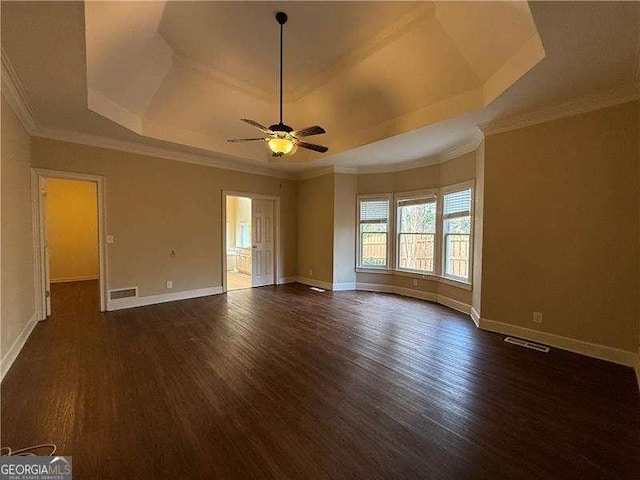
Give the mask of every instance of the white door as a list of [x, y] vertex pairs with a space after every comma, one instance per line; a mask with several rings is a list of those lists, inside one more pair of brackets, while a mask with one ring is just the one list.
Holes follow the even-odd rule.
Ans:
[[252, 199], [252, 223], [251, 227], [252, 231], [252, 286], [254, 287], [274, 284], [274, 226], [274, 202], [271, 200], [260, 200]]
[[45, 188], [41, 186], [40, 204], [41, 226], [40, 224], [42, 240], [42, 252], [44, 275], [43, 274], [44, 288], [46, 317], [51, 316], [51, 304], [50, 269], [50, 258], [48, 238], [47, 204], [47, 193]]

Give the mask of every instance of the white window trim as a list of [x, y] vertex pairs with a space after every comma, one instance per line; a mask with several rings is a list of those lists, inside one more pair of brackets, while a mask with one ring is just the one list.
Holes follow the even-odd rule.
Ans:
[[[357, 241], [356, 256], [356, 273], [388, 274], [435, 281], [471, 291], [473, 286], [474, 256], [475, 197], [475, 179], [442, 187], [438, 189], [430, 189], [397, 193], [371, 194], [357, 195], [357, 210], [356, 237]], [[434, 262], [435, 272], [424, 272], [398, 268], [398, 252], [396, 248], [398, 234], [397, 217], [397, 209], [398, 201], [421, 197], [436, 196], [436, 229], [435, 248], [437, 253]], [[445, 194], [468, 189], [471, 188], [471, 203], [470, 216], [471, 216], [469, 253], [470, 257], [469, 279], [454, 276], [445, 274], [445, 257], [443, 207]], [[387, 254], [387, 265], [383, 267], [364, 267], [360, 265], [361, 252], [360, 233], [360, 200], [385, 199], [389, 201], [389, 207]]]
[[474, 263], [473, 259], [474, 255], [474, 245], [475, 203], [475, 180], [469, 181], [451, 185], [441, 188], [441, 196], [442, 200], [441, 204], [444, 205], [444, 195], [470, 189], [471, 191], [470, 214], [469, 261], [469, 278], [467, 279], [452, 275], [447, 275], [445, 262], [446, 256], [446, 245], [444, 241], [444, 219], [442, 215], [440, 223], [441, 227], [441, 274], [442, 278], [460, 284], [465, 284], [472, 285]]
[[[372, 273], [378, 273], [387, 272], [391, 273], [393, 260], [392, 257], [393, 235], [395, 227], [393, 207], [393, 194], [389, 193], [383, 194], [367, 194], [357, 195], [357, 212], [356, 235], [356, 271], [361, 270], [365, 270]], [[364, 267], [361, 264], [361, 255], [362, 249], [360, 229], [361, 221], [361, 210], [360, 205], [362, 201], [373, 200], [382, 200], [387, 200], [389, 207], [389, 213], [387, 221], [387, 261], [385, 266], [375, 267], [368, 266]]]

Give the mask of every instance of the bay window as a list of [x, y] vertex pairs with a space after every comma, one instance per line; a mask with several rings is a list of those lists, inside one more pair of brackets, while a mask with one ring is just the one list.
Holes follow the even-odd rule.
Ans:
[[376, 270], [380, 273], [397, 273], [401, 275], [439, 278], [445, 282], [453, 281], [457, 284], [465, 284], [463, 288], [470, 288], [472, 271], [473, 221], [473, 182], [467, 182], [433, 190], [395, 194], [358, 196], [357, 269], [364, 272]]

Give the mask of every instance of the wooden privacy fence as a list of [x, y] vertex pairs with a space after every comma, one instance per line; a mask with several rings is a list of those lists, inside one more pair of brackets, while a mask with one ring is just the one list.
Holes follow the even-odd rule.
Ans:
[[448, 255], [447, 254], [448, 259], [446, 273], [452, 275], [464, 278], [468, 278], [469, 273], [470, 235], [468, 234], [447, 234], [445, 237], [445, 242]]
[[387, 252], [387, 233], [364, 233], [363, 231], [361, 244], [362, 246], [362, 264], [365, 266], [384, 266]]
[[[435, 234], [424, 234], [402, 233], [399, 237], [399, 268], [430, 272], [434, 270]], [[447, 234], [444, 239], [448, 254], [447, 258], [446, 273], [452, 275], [468, 279], [469, 269], [469, 263], [470, 243], [468, 234]], [[367, 266], [380, 266], [385, 265], [387, 249], [387, 233], [362, 233], [362, 265]]]
[[435, 234], [401, 233], [399, 236], [399, 267], [414, 270], [426, 271], [430, 272], [434, 271]]

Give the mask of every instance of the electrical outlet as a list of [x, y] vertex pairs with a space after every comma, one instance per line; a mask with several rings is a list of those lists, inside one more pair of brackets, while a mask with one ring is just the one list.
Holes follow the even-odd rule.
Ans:
[[416, 286], [418, 285], [418, 281], [417, 279], [413, 279], [412, 284], [414, 285], [412, 286]]
[[107, 235], [106, 238], [106, 243], [109, 244], [113, 244], [114, 242], [114, 235]]
[[542, 324], [543, 322], [543, 313], [539, 312], [533, 312], [533, 317], [532, 319], [533, 323]]
[[313, 276], [313, 270], [311, 269], [309, 269], [309, 276]]
[[169, 281], [166, 281], [166, 287], [167, 289], [171, 289], [173, 286], [173, 282], [171, 280], [167, 280]]

